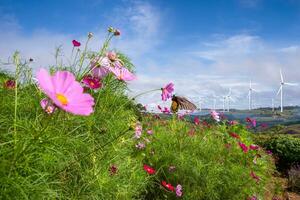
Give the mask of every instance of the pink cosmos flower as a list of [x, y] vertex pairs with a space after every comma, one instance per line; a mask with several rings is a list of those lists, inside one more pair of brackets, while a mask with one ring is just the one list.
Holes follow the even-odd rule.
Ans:
[[72, 41], [74, 47], [78, 47], [81, 46], [81, 43], [75, 40]]
[[219, 113], [214, 110], [212, 112], [211, 110], [211, 115], [214, 120], [218, 122], [220, 121], [220, 118]]
[[110, 70], [116, 77], [118, 80], [125, 81], [130, 81], [136, 79], [135, 75], [130, 72], [127, 68], [123, 67], [119, 68], [120, 67], [111, 67]]
[[161, 96], [163, 101], [165, 101], [170, 98], [172, 97], [172, 93], [174, 90], [174, 84], [172, 83], [167, 84], [164, 88], [160, 89], [163, 91], [162, 92]]
[[135, 138], [137, 139], [141, 137], [142, 131], [142, 125], [139, 123], [137, 123], [135, 129]]
[[101, 79], [107, 75], [110, 71], [110, 68], [111, 64], [109, 58], [105, 56], [106, 57], [95, 57], [95, 58], [90, 61], [93, 77], [97, 77], [97, 78]]
[[46, 98], [45, 98], [41, 100], [40, 103], [41, 106], [46, 113], [51, 114], [55, 111], [55, 106]]
[[234, 121], [230, 121], [229, 124], [233, 126], [233, 125], [237, 125], [239, 123], [237, 121], [233, 120]]
[[200, 121], [198, 117], [195, 117], [194, 119], [194, 123], [197, 125], [201, 124], [200, 123]]
[[249, 149], [248, 148], [244, 143], [240, 142], [238, 142], [239, 146], [240, 146], [244, 153], [247, 153]]
[[170, 114], [170, 112], [169, 108], [165, 107], [163, 108], [165, 109], [161, 111], [166, 114]]
[[176, 195], [177, 197], [181, 197], [183, 193], [182, 191], [182, 187], [179, 183], [176, 187]]
[[102, 84], [100, 80], [101, 79], [99, 79], [95, 77], [90, 76], [92, 75], [88, 75], [84, 77], [82, 81], [83, 84], [87, 87], [91, 89], [97, 89], [101, 88]]
[[110, 51], [107, 53], [107, 57], [112, 61], [116, 61], [117, 57], [117, 55], [114, 51]]
[[68, 112], [72, 113], [76, 115], [85, 115], [85, 116], [89, 115], [93, 112], [94, 98], [89, 94], [84, 94], [83, 89], [79, 82], [75, 81], [75, 76], [71, 73], [67, 71], [58, 71], [53, 75], [49, 75], [48, 71], [44, 69], [40, 69], [37, 74], [37, 78], [39, 86], [44, 93], [51, 99], [56, 106]]
[[145, 148], [146, 146], [144, 143], [140, 142], [139, 143], [135, 145], [137, 149], [141, 150]]
[[150, 129], [146, 131], [148, 132], [147, 133], [150, 135], [154, 134], [152, 133], [154, 132]]
[[251, 171], [250, 176], [254, 179], [255, 179], [257, 183], [260, 181], [260, 177], [256, 175], [253, 171]]
[[252, 150], [258, 150], [259, 148], [259, 146], [257, 145], [252, 144], [248, 147]]

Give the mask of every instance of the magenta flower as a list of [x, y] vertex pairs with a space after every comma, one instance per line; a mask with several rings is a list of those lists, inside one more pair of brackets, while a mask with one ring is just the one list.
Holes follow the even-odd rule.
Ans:
[[259, 148], [259, 146], [257, 145], [252, 144], [248, 147], [252, 150], [258, 150]]
[[51, 99], [56, 106], [68, 112], [72, 113], [76, 115], [85, 115], [85, 116], [89, 115], [93, 112], [94, 98], [89, 94], [84, 94], [83, 89], [80, 83], [75, 80], [75, 76], [71, 73], [67, 71], [57, 71], [53, 76], [49, 75], [48, 71], [44, 69], [40, 69], [37, 74], [37, 78], [39, 86], [44, 93]]
[[161, 111], [166, 114], [170, 114], [170, 112], [169, 108], [165, 107], [163, 108], [165, 109]]
[[212, 112], [211, 110], [211, 115], [214, 120], [218, 122], [220, 121], [220, 118], [219, 113], [214, 110]]
[[99, 79], [95, 77], [90, 76], [92, 75], [88, 75], [84, 77], [82, 81], [83, 84], [87, 87], [91, 89], [97, 89], [101, 88], [102, 84], [100, 80], [101, 79]]
[[244, 143], [240, 142], [238, 142], [239, 146], [240, 146], [244, 153], [247, 153], [249, 149], [248, 148]]
[[8, 80], [4, 82], [4, 88], [9, 89], [15, 89], [16, 84], [15, 80]]
[[163, 91], [162, 92], [161, 96], [163, 101], [165, 101], [170, 98], [172, 97], [172, 93], [174, 90], [174, 84], [172, 83], [167, 84], [164, 88], [160, 89]]
[[147, 133], [150, 135], [154, 134], [152, 133], [154, 132], [150, 129], [146, 131], [148, 132]]
[[51, 114], [55, 111], [55, 106], [46, 98], [45, 98], [41, 100], [40, 103], [41, 106], [46, 113]]
[[[254, 119], [252, 119], [248, 117], [247, 116], [246, 120], [252, 127], [256, 127], [256, 120]], [[249, 128], [250, 128], [250, 127], [249, 126]]]
[[123, 67], [119, 68], [120, 67], [111, 67], [110, 70], [116, 77], [118, 80], [125, 81], [130, 81], [136, 79], [135, 75], [130, 72], [127, 68]]
[[229, 133], [231, 137], [238, 139], [240, 139], [240, 137], [237, 133], [231, 132]]
[[117, 29], [115, 29], [114, 32], [114, 36], [120, 36], [121, 35], [121, 31]]
[[194, 123], [197, 125], [201, 124], [200, 123], [200, 121], [198, 117], [195, 117], [194, 119]]
[[116, 174], [118, 170], [117, 166], [115, 165], [111, 165], [109, 169], [109, 171], [111, 176]]
[[75, 40], [72, 41], [74, 47], [78, 47], [81, 46], [81, 43]]
[[181, 197], [183, 193], [182, 192], [182, 187], [179, 183], [176, 187], [175, 192], [176, 190], [176, 195], [177, 197]]

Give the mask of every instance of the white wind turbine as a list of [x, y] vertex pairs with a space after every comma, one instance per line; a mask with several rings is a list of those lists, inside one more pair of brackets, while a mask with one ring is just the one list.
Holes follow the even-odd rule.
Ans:
[[232, 100], [231, 95], [231, 88], [229, 88], [229, 92], [226, 97], [227, 101], [227, 110], [229, 113], [230, 109], [230, 100]]
[[224, 96], [222, 97], [223, 101], [223, 112], [225, 112], [226, 98], [226, 96]]
[[283, 112], [283, 86], [286, 85], [295, 86], [299, 84], [295, 83], [292, 83], [284, 82], [283, 75], [282, 76], [282, 71], [280, 68], [280, 76], [281, 80], [280, 83], [280, 87], [277, 93], [278, 96], [280, 92], [280, 100], [281, 112]]
[[272, 110], [274, 113], [274, 99], [272, 97]]
[[248, 109], [251, 110], [252, 110], [253, 106], [252, 101], [252, 92], [255, 91], [252, 87], [252, 83], [250, 79], [249, 87], [248, 96]]

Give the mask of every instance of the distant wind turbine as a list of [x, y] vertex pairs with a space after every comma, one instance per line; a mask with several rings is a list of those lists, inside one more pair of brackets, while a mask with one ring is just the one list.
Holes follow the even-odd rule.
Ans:
[[230, 109], [230, 100], [232, 100], [231, 95], [231, 88], [229, 88], [229, 92], [226, 97], [227, 101], [227, 110], [229, 113]]
[[274, 113], [274, 99], [272, 97], [272, 110]]
[[280, 68], [280, 76], [281, 80], [280, 83], [280, 87], [277, 93], [278, 96], [280, 92], [280, 100], [281, 112], [283, 112], [283, 91], [284, 85], [288, 85], [293, 86], [299, 85], [296, 83], [292, 83], [284, 82], [282, 71]]
[[255, 91], [257, 91], [253, 89], [252, 87], [252, 83], [251, 79], [249, 84], [248, 99], [248, 109], [251, 110], [253, 109], [252, 92]]
[[225, 112], [225, 108], [226, 100], [226, 96], [223, 96], [223, 112]]

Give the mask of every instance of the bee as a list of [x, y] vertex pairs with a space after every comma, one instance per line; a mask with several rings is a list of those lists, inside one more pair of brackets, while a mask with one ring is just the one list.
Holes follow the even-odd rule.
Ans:
[[184, 97], [180, 97], [180, 96], [173, 95], [172, 100], [171, 108], [170, 108], [173, 113], [176, 113], [177, 111], [182, 109], [187, 110], [195, 110], [197, 108], [196, 105], [191, 102]]

